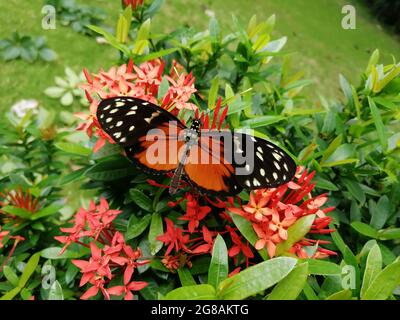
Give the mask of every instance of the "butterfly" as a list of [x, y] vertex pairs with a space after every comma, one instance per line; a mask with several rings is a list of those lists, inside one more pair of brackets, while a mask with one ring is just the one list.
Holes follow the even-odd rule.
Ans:
[[177, 193], [182, 176], [194, 187], [202, 193], [224, 196], [236, 195], [244, 189], [249, 190], [277, 187], [292, 180], [296, 170], [296, 165], [293, 159], [283, 150], [269, 141], [240, 132], [233, 132], [229, 130], [203, 129], [201, 119], [194, 118], [189, 128], [170, 112], [152, 103], [137, 98], [121, 96], [102, 100], [98, 107], [96, 115], [101, 128], [117, 143], [124, 148], [126, 156], [142, 170], [152, 174], [162, 174], [173, 173], [169, 189], [171, 194]]

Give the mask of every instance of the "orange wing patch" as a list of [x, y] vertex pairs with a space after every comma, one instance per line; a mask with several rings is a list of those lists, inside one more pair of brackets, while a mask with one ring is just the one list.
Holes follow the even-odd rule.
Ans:
[[[211, 139], [208, 137], [206, 138], [200, 139], [200, 145], [195, 145], [191, 148], [187, 163], [184, 168], [186, 175], [194, 184], [200, 188], [212, 192], [225, 193], [229, 193], [236, 187], [232, 180], [234, 169], [232, 165], [228, 163], [224, 163], [224, 159], [222, 155], [222, 152], [214, 152], [209, 149], [210, 143], [205, 139]], [[217, 155], [219, 153], [219, 158]]]
[[179, 150], [181, 150], [185, 142], [178, 138], [180, 133], [183, 130], [172, 123], [166, 123], [155, 130], [151, 130], [148, 134], [140, 138], [136, 147], [141, 150], [134, 155], [134, 158], [141, 164], [153, 170], [164, 172], [175, 170], [179, 163]]

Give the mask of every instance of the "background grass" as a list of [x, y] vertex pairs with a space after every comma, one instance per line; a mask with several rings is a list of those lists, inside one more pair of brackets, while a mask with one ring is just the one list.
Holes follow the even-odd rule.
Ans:
[[[307, 77], [313, 79], [317, 84], [307, 93], [317, 99], [316, 92], [331, 97], [338, 95], [338, 74], [342, 73], [351, 80], [358, 82], [356, 76], [365, 67], [371, 52], [376, 48], [380, 48], [385, 61], [390, 61], [392, 54], [400, 58], [400, 39], [381, 28], [360, 1], [353, 1], [357, 11], [357, 30], [345, 30], [341, 28], [341, 7], [350, 1], [338, 0], [315, 0], [311, 1], [297, 0], [232, 0], [228, 2], [220, 0], [195, 1], [191, 0], [166, 0], [161, 12], [153, 21], [153, 32], [167, 32], [173, 30], [178, 24], [187, 24], [199, 30], [207, 27], [209, 19], [205, 11], [214, 12], [221, 24], [222, 30], [228, 32], [231, 27], [231, 15], [235, 14], [244, 25], [254, 13], [260, 19], [265, 19], [275, 12], [277, 20], [274, 36], [289, 36], [286, 51], [294, 52], [295, 68], [305, 69]], [[109, 68], [117, 57], [117, 53], [111, 47], [97, 44], [94, 39], [74, 32], [71, 28], [58, 26], [56, 30], [41, 30], [41, 13], [42, 1], [22, 2], [15, 0], [0, 2], [0, 38], [9, 37], [13, 31], [36, 36], [45, 34], [49, 46], [56, 51], [59, 57], [57, 61], [51, 63], [39, 62], [32, 64], [20, 60], [6, 63], [0, 60], [0, 110], [8, 109], [13, 103], [23, 98], [36, 98], [49, 107], [57, 106], [58, 102], [44, 96], [43, 90], [54, 83], [54, 76], [63, 74], [64, 66], [69, 66], [78, 71], [84, 67], [96, 72], [100, 67]], [[96, 5], [105, 9], [108, 13], [107, 24], [114, 25], [118, 16], [120, 1], [100, 0], [84, 0], [85, 4]]]

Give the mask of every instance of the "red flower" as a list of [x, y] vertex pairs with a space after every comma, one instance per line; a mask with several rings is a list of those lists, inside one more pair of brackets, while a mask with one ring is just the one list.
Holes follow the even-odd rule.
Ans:
[[[251, 222], [254, 230], [259, 238], [255, 244], [255, 248], [259, 250], [266, 247], [270, 257], [274, 256], [276, 252], [276, 245], [281, 242], [287, 240], [288, 236], [287, 229], [292, 225], [300, 218], [307, 215], [315, 215], [316, 217], [309, 233], [315, 233], [324, 234], [333, 232], [334, 230], [326, 228], [333, 220], [325, 214], [335, 209], [331, 207], [320, 209], [328, 200], [326, 193], [313, 198], [310, 193], [315, 186], [312, 182], [315, 172], [309, 173], [305, 170], [298, 168], [294, 181], [288, 183], [277, 188], [265, 189], [261, 189], [250, 193], [250, 198], [249, 202], [239, 208], [235, 207], [228, 208], [229, 212], [239, 214]], [[297, 243], [293, 252], [303, 257], [302, 244]], [[316, 257], [320, 257], [327, 256], [321, 253], [326, 249], [322, 249]]]
[[226, 226], [226, 228], [230, 235], [232, 240], [233, 246], [229, 249], [228, 253], [229, 257], [236, 257], [241, 252], [244, 254], [247, 259], [255, 257], [248, 243], [249, 242], [245, 243], [242, 241], [242, 237], [238, 235], [232, 227], [228, 226]]
[[203, 220], [211, 210], [212, 209], [208, 206], [200, 206], [198, 203], [197, 199], [194, 197], [189, 193], [187, 193], [186, 196], [187, 201], [186, 206], [187, 207], [185, 215], [179, 218], [181, 220], [189, 221], [188, 228], [189, 232], [193, 233], [198, 227], [201, 220]]
[[95, 279], [98, 276], [105, 276], [109, 279], [112, 279], [111, 271], [109, 266], [110, 258], [109, 256], [102, 256], [102, 250], [96, 246], [97, 245], [93, 242], [90, 243], [91, 255], [89, 261], [81, 260], [72, 260], [72, 263], [76, 265], [79, 269], [80, 268], [83, 275], [80, 282], [80, 286], [82, 286], [91, 280]]
[[149, 283], [142, 281], [132, 281], [132, 282], [125, 284], [122, 286], [115, 286], [108, 289], [107, 290], [108, 294], [117, 296], [124, 295], [124, 300], [133, 300], [134, 298], [132, 291], [139, 291], [146, 287]]
[[166, 218], [165, 219], [165, 220], [167, 228], [166, 232], [164, 234], [157, 237], [157, 240], [161, 241], [166, 245], [168, 245], [165, 255], [169, 255], [169, 254], [175, 247], [175, 251], [178, 252], [182, 249], [186, 251], [190, 251], [189, 250], [186, 245], [189, 241], [189, 236], [187, 235], [183, 235], [183, 230], [177, 227], [175, 228], [174, 224], [170, 219]]
[[[41, 206], [38, 199], [33, 197], [29, 190], [23, 191], [21, 186], [16, 190], [12, 190], [4, 193], [0, 192], [0, 196], [2, 199], [0, 202], [0, 208], [9, 205], [18, 208], [23, 209], [33, 214], [40, 210]], [[16, 217], [9, 214], [5, 212], [0, 209], [0, 213], [8, 215], [9, 217], [16, 218]]]
[[122, 0], [122, 3], [124, 7], [131, 6], [133, 11], [135, 11], [139, 6], [143, 5], [144, 1], [145, 0]]

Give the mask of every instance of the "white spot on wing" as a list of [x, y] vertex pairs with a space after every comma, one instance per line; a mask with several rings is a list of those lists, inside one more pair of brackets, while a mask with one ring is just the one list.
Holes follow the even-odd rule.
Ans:
[[105, 110], [105, 111], [109, 109], [110, 109], [111, 105], [106, 106], [103, 110]]
[[106, 119], [106, 123], [108, 123], [112, 121], [112, 117], [110, 117]]
[[285, 162], [283, 165], [285, 170], [288, 172], [289, 170], [288, 166]]
[[258, 152], [256, 154], [257, 156], [260, 160], [264, 160], [262, 154]]
[[135, 115], [136, 113], [136, 111], [130, 111], [125, 115], [129, 116], [127, 115]]
[[272, 154], [275, 159], [279, 161], [282, 157], [278, 154], [275, 152], [272, 153]]
[[117, 102], [116, 105], [117, 107], [121, 107], [125, 105], [125, 103], [123, 102]]
[[118, 110], [116, 107], [114, 110], [113, 108], [110, 112], [110, 114], [116, 113]]
[[280, 165], [275, 161], [274, 162], [275, 167], [279, 170], [281, 169]]
[[261, 168], [260, 171], [260, 173], [264, 178], [265, 174], [265, 170]]
[[276, 181], [278, 178], [278, 174], [275, 172], [273, 172], [273, 177]]
[[123, 123], [123, 121], [118, 121], [116, 124], [117, 127], [120, 127]]
[[251, 184], [249, 180], [246, 180], [245, 183], [246, 186], [251, 187]]
[[122, 143], [126, 141], [126, 138], [124, 137], [120, 139], [121, 144]]
[[121, 137], [121, 132], [117, 132], [113, 134], [116, 139], [117, 137], [117, 139]]
[[130, 126], [129, 131], [133, 131], [135, 127], [136, 126], [131, 125], [133, 126]]

